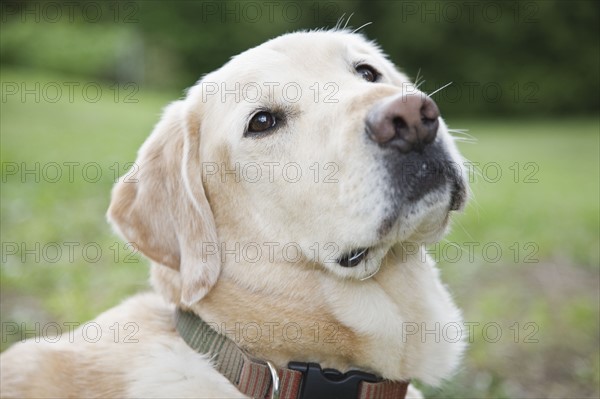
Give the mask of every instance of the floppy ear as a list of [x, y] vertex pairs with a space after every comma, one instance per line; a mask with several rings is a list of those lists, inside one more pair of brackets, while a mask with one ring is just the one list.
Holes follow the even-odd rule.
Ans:
[[209, 243], [215, 248], [217, 237], [214, 219], [202, 184], [201, 167], [199, 158], [200, 140], [200, 124], [195, 112], [187, 109], [185, 99], [169, 105], [150, 136], [139, 150], [137, 159], [131, 170], [121, 178], [114, 188], [108, 214], [109, 220], [124, 239], [134, 244], [145, 256], [158, 263], [179, 271], [181, 282], [181, 301], [189, 306], [205, 296], [215, 283], [220, 273], [220, 257], [218, 251], [202, 251]]

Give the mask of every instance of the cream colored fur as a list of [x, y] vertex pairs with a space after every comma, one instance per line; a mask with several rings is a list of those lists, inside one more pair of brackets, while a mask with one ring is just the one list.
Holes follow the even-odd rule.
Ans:
[[[439, 239], [447, 228], [450, 199], [450, 186], [428, 194], [408, 212], [401, 213], [390, 231], [381, 237], [378, 228], [393, 204], [384, 178], [386, 171], [377, 147], [365, 142], [364, 118], [374, 103], [389, 96], [418, 91], [373, 44], [358, 35], [338, 30], [287, 34], [241, 54], [191, 88], [184, 99], [171, 104], [138, 154], [136, 174], [116, 184], [108, 216], [120, 235], [137, 246], [152, 262], [152, 284], [158, 294], [139, 294], [95, 319], [105, 333], [114, 323], [138, 325], [137, 343], [116, 343], [109, 332], [97, 344], [64, 338], [58, 343], [19, 342], [1, 356], [1, 397], [243, 397], [226, 379], [212, 368], [210, 360], [188, 348], [174, 330], [173, 311], [176, 305], [189, 308], [227, 334], [252, 355], [285, 367], [289, 361], [309, 361], [344, 371], [358, 368], [394, 380], [413, 378], [433, 385], [452, 375], [464, 349], [463, 339], [456, 342], [438, 334], [414, 333], [413, 327], [431, 329], [462, 325], [461, 315], [441, 281], [435, 265], [424, 253], [423, 244]], [[258, 108], [275, 107], [287, 117], [275, 133], [263, 138], [242, 137], [250, 117]], [[344, 268], [331, 259], [361, 246], [371, 248], [367, 260], [355, 268]], [[353, 69], [356, 62], [370, 63], [382, 73], [381, 82], [364, 82]], [[458, 164], [462, 161], [442, 120], [437, 137]], [[282, 170], [291, 163], [302, 175], [297, 180]], [[418, 242], [418, 251], [405, 250], [408, 242]], [[252, 102], [257, 86], [263, 88], [260, 98]], [[299, 86], [302, 93], [296, 101], [292, 96]], [[261, 171], [260, 180], [247, 173]], [[409, 397], [421, 396], [411, 387]], [[238, 177], [223, 172], [237, 169]], [[315, 178], [315, 163], [320, 174]]]

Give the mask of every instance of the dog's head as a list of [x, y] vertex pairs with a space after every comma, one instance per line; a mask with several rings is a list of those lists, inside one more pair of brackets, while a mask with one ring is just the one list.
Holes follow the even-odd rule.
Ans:
[[[437, 240], [446, 229], [449, 213], [462, 207], [467, 194], [461, 158], [433, 100], [423, 93], [390, 63], [377, 47], [359, 35], [343, 31], [289, 33], [236, 56], [222, 68], [207, 75], [188, 91], [186, 98], [169, 106], [159, 124], [141, 149], [133, 170], [116, 185], [108, 216], [120, 233], [152, 260], [180, 271], [183, 301], [190, 304], [202, 298], [216, 282], [224, 256], [250, 242], [264, 249], [260, 262], [294, 258], [299, 267], [319, 268], [343, 278], [364, 279], [376, 273], [384, 256], [395, 243], [407, 241], [428, 242]], [[238, 256], [231, 255], [231, 261], [241, 260]]]

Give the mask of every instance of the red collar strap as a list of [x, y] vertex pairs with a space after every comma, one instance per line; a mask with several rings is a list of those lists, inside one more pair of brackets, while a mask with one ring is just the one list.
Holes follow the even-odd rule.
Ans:
[[197, 352], [210, 355], [217, 370], [232, 382], [243, 394], [256, 399], [404, 399], [410, 382], [385, 380], [372, 374], [356, 371], [350, 371], [344, 374], [332, 369], [323, 369], [315, 363], [290, 362], [287, 368], [276, 369], [271, 362], [252, 359], [230, 339], [214, 330], [198, 316], [191, 312], [177, 309], [175, 317], [177, 331], [187, 344]]

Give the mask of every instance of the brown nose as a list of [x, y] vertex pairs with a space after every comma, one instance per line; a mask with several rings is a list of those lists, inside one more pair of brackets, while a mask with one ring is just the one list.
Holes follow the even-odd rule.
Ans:
[[403, 96], [395, 96], [384, 100], [376, 104], [368, 113], [366, 119], [366, 129], [370, 139], [381, 145], [397, 147], [401, 152], [406, 153], [412, 151], [422, 151], [424, 147], [435, 140], [439, 124], [439, 109], [433, 100], [426, 96], [412, 94]]

